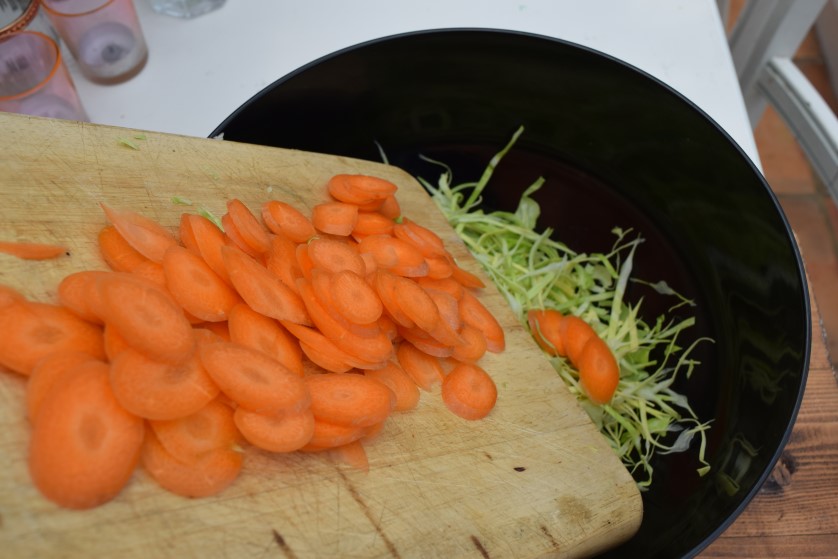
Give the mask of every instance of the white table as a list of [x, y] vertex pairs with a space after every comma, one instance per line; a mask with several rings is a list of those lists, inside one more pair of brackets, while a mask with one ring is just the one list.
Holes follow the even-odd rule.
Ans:
[[613, 55], [653, 75], [689, 98], [725, 129], [758, 166], [758, 154], [714, 0], [428, 0], [405, 2], [386, 0], [230, 0], [220, 9], [189, 21], [153, 13], [147, 0], [134, 0], [150, 51], [148, 63], [141, 73], [123, 84], [104, 86], [89, 82], [78, 72], [73, 60], [68, 61], [83, 103], [92, 122], [205, 137], [232, 112], [267, 85], [319, 57], [368, 40], [404, 32], [445, 27], [503, 28], [557, 37]]

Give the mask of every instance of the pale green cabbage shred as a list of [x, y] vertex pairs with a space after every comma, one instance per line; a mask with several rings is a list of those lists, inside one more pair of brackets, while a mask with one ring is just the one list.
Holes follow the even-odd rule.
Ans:
[[[563, 357], [551, 357], [551, 363], [632, 474], [641, 490], [650, 486], [653, 476], [652, 457], [657, 453], [663, 454], [688, 451], [698, 435], [699, 475], [704, 475], [711, 469], [705, 458], [707, 423], [700, 421], [683, 395], [670, 388], [678, 375], [690, 376], [698, 362], [689, 356], [695, 346], [708, 338], [697, 339], [684, 348], [678, 342], [679, 335], [694, 324], [694, 318], [674, 321], [662, 315], [652, 323], [645, 322], [640, 313], [641, 301], [632, 306], [622, 299], [629, 281], [640, 281], [631, 277], [634, 254], [643, 239], [619, 228], [612, 229], [616, 239], [609, 253], [578, 254], [554, 238], [552, 229], [535, 230], [540, 208], [532, 196], [544, 183], [540, 178], [524, 192], [515, 213], [499, 211], [485, 212], [480, 206], [482, 193], [500, 160], [512, 147], [524, 129], [519, 128], [505, 147], [493, 157], [478, 181], [454, 186], [451, 169], [443, 163], [424, 158], [444, 168], [436, 185], [418, 177], [461, 238], [506, 298], [522, 324], [527, 327], [527, 310], [549, 308], [578, 316], [590, 324], [612, 349], [620, 365], [620, 383], [610, 403], [598, 406], [588, 400], [580, 386], [577, 372]], [[676, 293], [664, 282], [642, 282], [674, 300], [672, 308], [694, 304]]]

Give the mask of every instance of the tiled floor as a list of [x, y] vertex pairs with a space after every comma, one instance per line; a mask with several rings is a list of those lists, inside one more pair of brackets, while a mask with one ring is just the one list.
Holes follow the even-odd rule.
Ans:
[[[766, 179], [776, 194], [796, 235], [809, 274], [810, 288], [817, 302], [827, 336], [827, 346], [834, 363], [838, 356], [838, 207], [810, 167], [804, 154], [794, 137], [777, 114], [769, 108], [755, 130], [755, 138]], [[828, 74], [818, 42], [814, 34], [810, 34], [797, 52], [795, 61], [838, 114], [838, 104], [835, 93], [830, 86]]]

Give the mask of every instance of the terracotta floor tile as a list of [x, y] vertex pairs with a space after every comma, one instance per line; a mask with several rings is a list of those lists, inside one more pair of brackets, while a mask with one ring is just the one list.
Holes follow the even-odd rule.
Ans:
[[812, 170], [804, 153], [793, 135], [775, 110], [769, 106], [754, 131], [757, 147], [765, 176], [774, 191], [779, 194], [798, 194], [815, 192]]
[[829, 75], [825, 64], [821, 62], [811, 61], [795, 61], [801, 71], [815, 88], [821, 95], [834, 112], [838, 113], [838, 101], [832, 90]]
[[823, 207], [821, 197], [817, 195], [794, 196], [786, 195], [778, 195], [779, 201], [797, 237], [801, 252], [808, 264], [822, 263], [826, 265], [838, 265], [838, 256], [836, 252], [829, 216]]

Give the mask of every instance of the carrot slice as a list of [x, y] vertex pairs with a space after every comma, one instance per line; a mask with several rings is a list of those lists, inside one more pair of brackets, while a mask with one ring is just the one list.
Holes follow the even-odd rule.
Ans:
[[406, 411], [416, 408], [420, 399], [420, 392], [417, 384], [404, 370], [397, 362], [389, 361], [385, 367], [375, 370], [370, 370], [364, 371], [364, 375], [374, 379], [386, 385], [392, 391], [395, 396], [395, 400], [394, 411]]
[[336, 311], [347, 320], [356, 324], [370, 324], [376, 322], [383, 312], [383, 306], [380, 299], [375, 291], [366, 281], [363, 277], [350, 270], [344, 270], [331, 275], [329, 282], [331, 290], [331, 302]]
[[400, 336], [425, 354], [438, 358], [446, 358], [452, 356], [455, 346], [445, 344], [432, 337], [425, 331], [417, 327], [407, 328], [399, 326], [398, 331]]
[[505, 345], [505, 334], [503, 329], [500, 324], [494, 316], [475, 295], [466, 290], [463, 294], [459, 301], [459, 307], [463, 322], [476, 328], [482, 332], [486, 340], [488, 351], [495, 353], [503, 352]]
[[230, 342], [220, 341], [217, 343], [201, 345], [199, 349], [200, 359], [208, 373], [223, 392], [239, 405], [255, 412], [273, 413], [283, 410], [297, 410], [305, 408], [309, 403], [308, 389], [302, 378], [262, 352]]
[[101, 229], [98, 235], [98, 244], [100, 252], [105, 262], [113, 271], [126, 272], [130, 272], [141, 263], [149, 261], [148, 259], [130, 245], [112, 224]]
[[308, 253], [308, 244], [298, 244], [295, 249], [295, 259], [301, 275], [304, 279], [310, 279], [312, 270], [315, 267], [313, 262]]
[[387, 313], [397, 325], [409, 328], [415, 327], [414, 321], [402, 310], [400, 302], [401, 296], [397, 289], [396, 280], [397, 276], [389, 272], [382, 270], [377, 270], [372, 278], [372, 285], [376, 291]]
[[56, 258], [63, 255], [69, 255], [69, 250], [66, 246], [44, 243], [20, 242], [0, 241], [0, 253], [11, 255], [21, 259], [32, 260], [44, 260]]
[[126, 349], [130, 349], [131, 347], [118, 331], [117, 328], [112, 325], [105, 325], [104, 328], [103, 335], [104, 351], [108, 361], [113, 362], [120, 353]]
[[153, 261], [148, 260], [137, 265], [130, 273], [137, 277], [150, 282], [160, 287], [166, 287], [166, 282], [165, 273], [161, 264]]
[[426, 256], [425, 260], [428, 266], [427, 278], [439, 279], [452, 278], [454, 271], [449, 259], [444, 257], [436, 256]]
[[[228, 321], [224, 321], [220, 322], [206, 322], [192, 326], [197, 336], [203, 337], [203, 334], [199, 331], [207, 331], [225, 341], [231, 341], [231, 338]], [[196, 338], [196, 343], [202, 343], [201, 339]]]
[[420, 350], [410, 342], [404, 341], [398, 345], [397, 352], [398, 361], [404, 371], [422, 390], [431, 391], [437, 385], [443, 381], [443, 371], [440, 363], [438, 359]]
[[311, 410], [317, 420], [339, 425], [358, 426], [364, 427], [371, 426], [385, 420], [389, 415], [395, 404], [395, 397], [392, 391], [384, 384], [372, 378], [356, 374], [334, 373], [308, 376], [305, 381], [311, 395]]
[[422, 253], [412, 245], [398, 238], [387, 235], [371, 235], [361, 239], [358, 244], [359, 253], [368, 253], [372, 255], [377, 266], [389, 270], [397, 275], [409, 277], [418, 277], [427, 275], [428, 265]]
[[40, 409], [42, 401], [56, 382], [80, 365], [96, 359], [86, 353], [72, 350], [64, 350], [52, 353], [39, 360], [33, 369], [26, 384], [26, 400], [27, 416], [31, 422], [34, 422]]
[[311, 221], [316, 230], [333, 235], [344, 236], [350, 235], [355, 227], [358, 219], [358, 205], [350, 204], [339, 202], [325, 202], [313, 206]]
[[580, 383], [590, 400], [598, 404], [603, 404], [610, 401], [618, 385], [620, 374], [619, 366], [613, 353], [607, 343], [598, 336], [589, 338], [582, 350], [578, 360], [578, 366]]
[[267, 316], [280, 320], [285, 320], [307, 325], [311, 324], [311, 320], [299, 295], [272, 274], [263, 266], [243, 252], [232, 247], [223, 247], [222, 253], [231, 281], [241, 297], [253, 310]]
[[283, 234], [279, 233], [271, 236], [271, 246], [267, 254], [265, 264], [267, 269], [277, 277], [287, 286], [293, 290], [296, 290], [296, 279], [303, 277], [303, 273], [297, 261], [297, 244]]
[[458, 332], [462, 326], [462, 319], [459, 312], [458, 300], [446, 292], [430, 289], [425, 289], [425, 291], [437, 307], [440, 319], [435, 327], [427, 332], [434, 338], [446, 345], [454, 346], [455, 347], [464, 343], [462, 338]]
[[463, 362], [476, 362], [487, 352], [487, 342], [482, 332], [470, 325], [464, 325], [459, 333], [464, 343], [454, 347], [451, 354], [453, 358]]
[[172, 246], [177, 244], [177, 240], [170, 231], [155, 221], [130, 210], [117, 210], [104, 203], [100, 203], [105, 215], [130, 246], [131, 246], [141, 254], [152, 261], [160, 263], [167, 249]]
[[366, 267], [354, 243], [346, 240], [317, 237], [307, 243], [307, 255], [310, 259], [313, 267], [319, 268], [331, 272], [337, 272], [345, 270], [349, 270], [361, 276], [365, 275]]
[[315, 420], [312, 412], [308, 409], [296, 411], [286, 411], [271, 415], [255, 413], [239, 407], [234, 414], [235, 422], [239, 430], [246, 440], [258, 448], [272, 452], [292, 452], [298, 450], [310, 442], [314, 432]]
[[217, 397], [190, 414], [172, 420], [153, 420], [148, 422], [158, 440], [168, 452], [178, 460], [189, 462], [212, 450], [221, 449], [232, 449], [239, 443], [240, 435], [234, 419], [234, 410]]
[[59, 284], [57, 292], [59, 303], [81, 318], [89, 322], [101, 324], [102, 320], [100, 316], [101, 302], [97, 285], [97, 279], [109, 272], [91, 270], [71, 273], [63, 278]]
[[371, 235], [392, 235], [395, 223], [393, 219], [385, 216], [377, 212], [359, 212], [355, 227], [352, 232], [353, 237], [357, 239]]
[[98, 283], [103, 304], [102, 313], [105, 323], [116, 328], [122, 336], [132, 347], [156, 360], [171, 362], [185, 361], [193, 352], [195, 345], [192, 327], [181, 309], [168, 293], [161, 288], [156, 288], [147, 283], [127, 275], [114, 273], [99, 278]]
[[210, 267], [217, 274], [228, 283], [232, 285], [222, 256], [222, 247], [227, 246], [227, 238], [222, 230], [208, 219], [199, 215], [189, 214], [188, 219], [196, 244], [201, 256]]
[[328, 193], [335, 199], [349, 204], [360, 205], [368, 205], [376, 202], [381, 203], [386, 198], [395, 194], [397, 186], [391, 182], [377, 177], [359, 174], [338, 174], [331, 177], [327, 184]]
[[280, 201], [273, 200], [265, 203], [263, 206], [262, 213], [263, 220], [270, 230], [277, 234], [282, 234], [295, 243], [302, 243], [307, 241], [316, 235], [316, 231], [309, 218], [296, 208], [290, 204]]
[[108, 366], [103, 362], [91, 361], [77, 367], [53, 385], [42, 401], [31, 434], [28, 463], [30, 474], [35, 485], [44, 496], [62, 507], [74, 509], [88, 509], [102, 504], [114, 498], [128, 482], [137, 464], [144, 433], [144, 425], [141, 419], [127, 412], [118, 404], [111, 391], [108, 378]]
[[386, 217], [391, 219], [395, 219], [401, 217], [401, 210], [400, 205], [397, 199], [394, 195], [388, 195], [382, 202], [377, 211]]
[[413, 279], [396, 276], [393, 280], [395, 284], [395, 290], [399, 297], [399, 306], [417, 327], [429, 333], [433, 331], [441, 320], [439, 309], [433, 298], [420, 286]]
[[255, 253], [260, 254], [267, 252], [270, 247], [270, 241], [267, 233], [254, 215], [246, 205], [238, 199], [233, 198], [227, 202], [227, 210], [238, 234], [248, 247], [250, 247]]
[[221, 222], [226, 237], [229, 244], [239, 249], [249, 256], [257, 260], [261, 258], [261, 254], [256, 250], [250, 246], [242, 235], [238, 230], [235, 223], [229, 213], [222, 215]]
[[452, 267], [452, 272], [451, 277], [465, 287], [473, 289], [481, 289], [486, 287], [485, 283], [476, 275], [464, 269], [457, 265], [452, 256], [450, 259], [450, 263]]
[[243, 461], [243, 454], [235, 450], [222, 448], [212, 450], [189, 462], [180, 461], [168, 452], [150, 431], [146, 437], [142, 447], [141, 462], [144, 469], [161, 487], [173, 493], [184, 497], [195, 498], [212, 496], [221, 493], [237, 479], [242, 469]]
[[369, 463], [366, 451], [361, 441], [357, 440], [346, 444], [335, 447], [330, 450], [330, 456], [339, 463], [345, 464], [355, 469], [365, 472], [369, 472]]
[[193, 231], [190, 218], [188, 213], [182, 213], [179, 222], [179, 236], [181, 244], [186, 248], [195, 254], [200, 256], [200, 250], [198, 246], [194, 231]]
[[164, 254], [163, 267], [167, 288], [174, 298], [187, 312], [203, 321], [211, 322], [227, 320], [230, 310], [242, 301], [237, 292], [233, 289], [219, 276], [212, 269], [200, 256], [180, 246], [173, 246]]
[[398, 238], [414, 246], [426, 257], [446, 257], [448, 253], [441, 238], [434, 232], [403, 216], [401, 221], [393, 226], [393, 235]]
[[300, 340], [300, 345], [301, 349], [307, 358], [316, 365], [327, 371], [335, 373], [344, 373], [350, 371], [355, 368], [356, 362], [353, 357], [347, 354], [332, 344], [324, 336], [324, 340], [330, 345], [323, 344], [313, 345]]
[[25, 297], [19, 292], [13, 288], [2, 284], [0, 284], [0, 309], [1, 309], [13, 303], [25, 300]]
[[476, 420], [486, 417], [494, 407], [497, 399], [497, 388], [493, 380], [483, 369], [476, 365], [461, 363], [445, 376], [442, 386], [442, 397], [446, 407], [456, 415], [467, 420]]
[[98, 359], [105, 359], [104, 351], [102, 329], [83, 320], [65, 308], [50, 304], [19, 300], [0, 308], [0, 365], [27, 377], [39, 360], [51, 353], [64, 350], [73, 350], [85, 352]]
[[110, 374], [111, 385], [115, 396], [121, 405], [130, 412], [146, 419], [163, 420], [174, 419], [188, 415], [199, 410], [218, 395], [219, 389], [206, 372], [196, 353], [185, 361], [175, 364], [155, 361], [130, 348], [121, 352], [112, 364]]
[[580, 318], [573, 315], [567, 315], [562, 318], [559, 327], [558, 337], [563, 340], [565, 352], [570, 362], [576, 366], [578, 365], [582, 352], [586, 344], [589, 340], [598, 336], [594, 329], [586, 322]]
[[[334, 424], [326, 421], [320, 420], [315, 417], [313, 432], [309, 442], [300, 449], [305, 451], [322, 450], [332, 448], [352, 442], [361, 438], [367, 433], [367, 428], [363, 426]], [[331, 376], [331, 374], [323, 375], [324, 376]]]
[[261, 351], [276, 360], [290, 370], [300, 376], [304, 373], [302, 358], [302, 353], [299, 343], [280, 323], [253, 310], [245, 304], [238, 304], [231, 310], [228, 321], [229, 339], [235, 343]]
[[452, 296], [454, 299], [459, 300], [462, 296], [465, 287], [459, 282], [451, 277], [441, 278], [434, 278], [427, 276], [414, 279], [421, 286], [427, 290], [431, 289], [445, 292]]
[[563, 339], [560, 334], [560, 326], [564, 317], [559, 311], [552, 309], [530, 309], [527, 314], [527, 318], [531, 333], [539, 346], [547, 353], [554, 356], [560, 355], [562, 356], [566, 355], [565, 347]]

